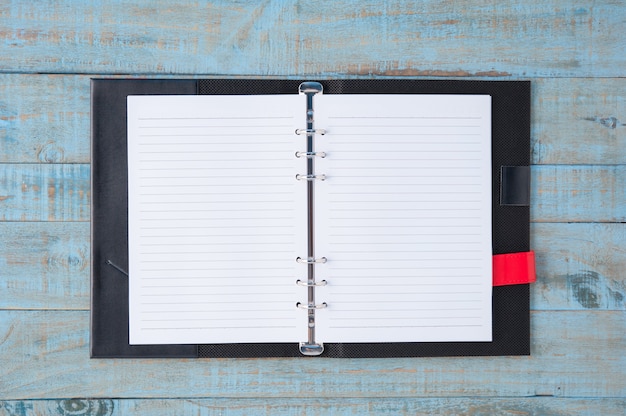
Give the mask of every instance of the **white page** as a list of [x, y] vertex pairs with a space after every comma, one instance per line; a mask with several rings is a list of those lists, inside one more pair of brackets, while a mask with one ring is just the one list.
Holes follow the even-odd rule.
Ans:
[[302, 267], [295, 262], [306, 240], [306, 204], [304, 189], [294, 176], [300, 172], [302, 161], [295, 157], [295, 151], [301, 150], [301, 138], [293, 133], [303, 115], [302, 97], [284, 96], [132, 96], [128, 98], [130, 340], [132, 344], [275, 342], [294, 342], [306, 337], [306, 319], [295, 306], [300, 294], [295, 282]]
[[489, 96], [451, 95], [325, 95], [315, 98], [316, 127], [328, 130], [325, 136], [316, 136], [316, 150], [327, 152], [327, 158], [316, 160], [316, 173], [326, 174], [327, 180], [316, 182], [316, 254], [329, 260], [317, 268], [317, 276], [329, 282], [317, 295], [317, 300], [327, 302], [328, 308], [317, 312], [317, 338], [323, 342], [392, 342], [491, 341], [491, 319], [492, 262], [491, 229], [491, 100]]

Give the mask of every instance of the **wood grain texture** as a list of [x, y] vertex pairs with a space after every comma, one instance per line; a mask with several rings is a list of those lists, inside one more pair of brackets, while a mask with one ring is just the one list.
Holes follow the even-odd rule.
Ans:
[[24, 416], [47, 415], [72, 416], [109, 416], [122, 415], [145, 416], [165, 415], [230, 416], [255, 416], [328, 415], [345, 416], [349, 415], [444, 416], [470, 415], [477, 416], [533, 416], [574, 416], [620, 415], [626, 411], [626, 399], [574, 399], [545, 397], [519, 398], [490, 399], [478, 398], [376, 398], [365, 401], [359, 399], [341, 398], [301, 399], [297, 398], [259, 399], [172, 399], [168, 400], [154, 399], [73, 399], [0, 401], [0, 414], [6, 416]]
[[626, 60], [623, 51], [625, 9], [621, 1], [580, 1], [575, 4], [556, 0], [536, 0], [520, 3], [474, 0], [461, 3], [396, 0], [383, 2], [352, 0], [316, 2], [315, 7], [295, 0], [283, 1], [195, 2], [160, 0], [140, 3], [128, 0], [115, 2], [56, 0], [31, 2], [15, 0], [0, 4], [0, 71], [18, 73], [142, 73], [257, 75], [337, 75], [547, 77], [619, 77], [624, 75]]
[[531, 125], [532, 164], [626, 164], [626, 78], [616, 79], [597, 79], [540, 79], [532, 82]]
[[597, 165], [587, 166], [565, 165], [552, 165], [550, 166], [533, 166], [531, 170], [531, 219], [535, 222], [626, 222], [626, 165], [613, 165], [605, 166]]
[[90, 145], [89, 138], [90, 90], [88, 77], [44, 75], [28, 75], [2, 74], [0, 78], [0, 162], [29, 163], [66, 163], [89, 162], [89, 153]]
[[90, 228], [87, 222], [72, 223], [50, 222], [0, 222], [0, 235], [4, 237], [4, 242], [0, 246], [0, 272], [3, 284], [0, 297], [0, 309], [88, 309], [90, 284], [89, 275], [90, 253]]
[[72, 164], [0, 164], [0, 221], [88, 221], [90, 216], [90, 170], [88, 165]]
[[531, 357], [480, 357], [369, 359], [213, 359], [165, 360], [161, 359], [119, 360], [88, 359], [88, 311], [0, 311], [0, 361], [4, 364], [0, 376], [0, 397], [9, 400], [68, 397], [123, 398], [218, 397], [270, 399], [283, 397], [320, 398], [352, 398], [477, 397], [518, 397], [535, 396], [616, 398], [626, 396], [626, 378], [622, 377], [626, 364], [623, 352], [626, 347], [626, 316], [622, 311], [532, 312]]
[[[536, 223], [531, 226], [531, 246], [536, 252], [538, 281], [532, 286], [531, 307], [536, 310], [576, 310], [587, 309], [610, 310], [626, 310], [626, 224], [562, 223]], [[0, 270], [4, 285], [0, 299], [0, 309], [89, 309], [89, 256], [90, 232], [88, 223], [53, 222], [9, 223], [0, 223], [0, 235], [7, 236], [5, 243], [0, 245]]]
[[531, 309], [603, 309], [622, 310], [626, 309], [626, 223], [603, 224], [591, 223], [575, 224], [536, 223], [531, 226], [531, 247], [536, 251], [537, 273], [537, 282], [532, 286]]

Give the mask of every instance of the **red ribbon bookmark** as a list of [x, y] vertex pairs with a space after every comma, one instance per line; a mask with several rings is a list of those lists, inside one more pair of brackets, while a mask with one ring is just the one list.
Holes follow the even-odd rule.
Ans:
[[503, 254], [493, 255], [493, 286], [498, 286], [522, 284], [528, 284], [536, 281], [535, 260], [534, 251], [524, 252]]

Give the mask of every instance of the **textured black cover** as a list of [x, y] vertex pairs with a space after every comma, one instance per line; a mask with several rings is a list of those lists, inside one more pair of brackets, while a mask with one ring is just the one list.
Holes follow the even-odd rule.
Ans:
[[[205, 80], [93, 80], [92, 85], [92, 251], [92, 328], [91, 349], [92, 357], [301, 357], [296, 343], [259, 344], [239, 344], [128, 346], [128, 277], [105, 262], [109, 260], [126, 270], [128, 265], [127, 236], [126, 109], [126, 96], [144, 94], [295, 94], [302, 80], [209, 79]], [[359, 79], [355, 80], [321, 80], [326, 94], [490, 94], [492, 98], [493, 254], [529, 251], [529, 209], [527, 205], [500, 205], [501, 166], [528, 166], [530, 162], [530, 81], [467, 81], [455, 80]], [[530, 355], [529, 285], [499, 286], [493, 289], [493, 342], [415, 343], [341, 343], [325, 344], [324, 357], [368, 357]]]

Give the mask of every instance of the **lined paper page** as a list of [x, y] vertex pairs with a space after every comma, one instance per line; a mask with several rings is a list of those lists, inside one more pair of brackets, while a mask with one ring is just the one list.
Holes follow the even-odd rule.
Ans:
[[318, 162], [316, 171], [327, 175], [327, 181], [316, 183], [317, 253], [329, 261], [319, 267], [317, 274], [328, 281], [328, 285], [316, 298], [328, 303], [328, 308], [317, 313], [319, 338], [325, 342], [491, 341], [491, 269], [492, 259], [491, 236], [491, 102], [489, 96], [419, 95], [325, 95], [316, 99], [316, 126], [329, 132], [324, 136], [317, 136], [316, 150], [327, 152], [327, 157]]
[[301, 246], [306, 240], [306, 208], [304, 191], [295, 177], [299, 167], [295, 152], [298, 148], [294, 117], [302, 118], [301, 96], [130, 96], [128, 100], [130, 339], [132, 344], [175, 343], [287, 342], [300, 340], [306, 332], [304, 316], [295, 307], [298, 294], [295, 283], [299, 271], [295, 258], [303, 252]]

